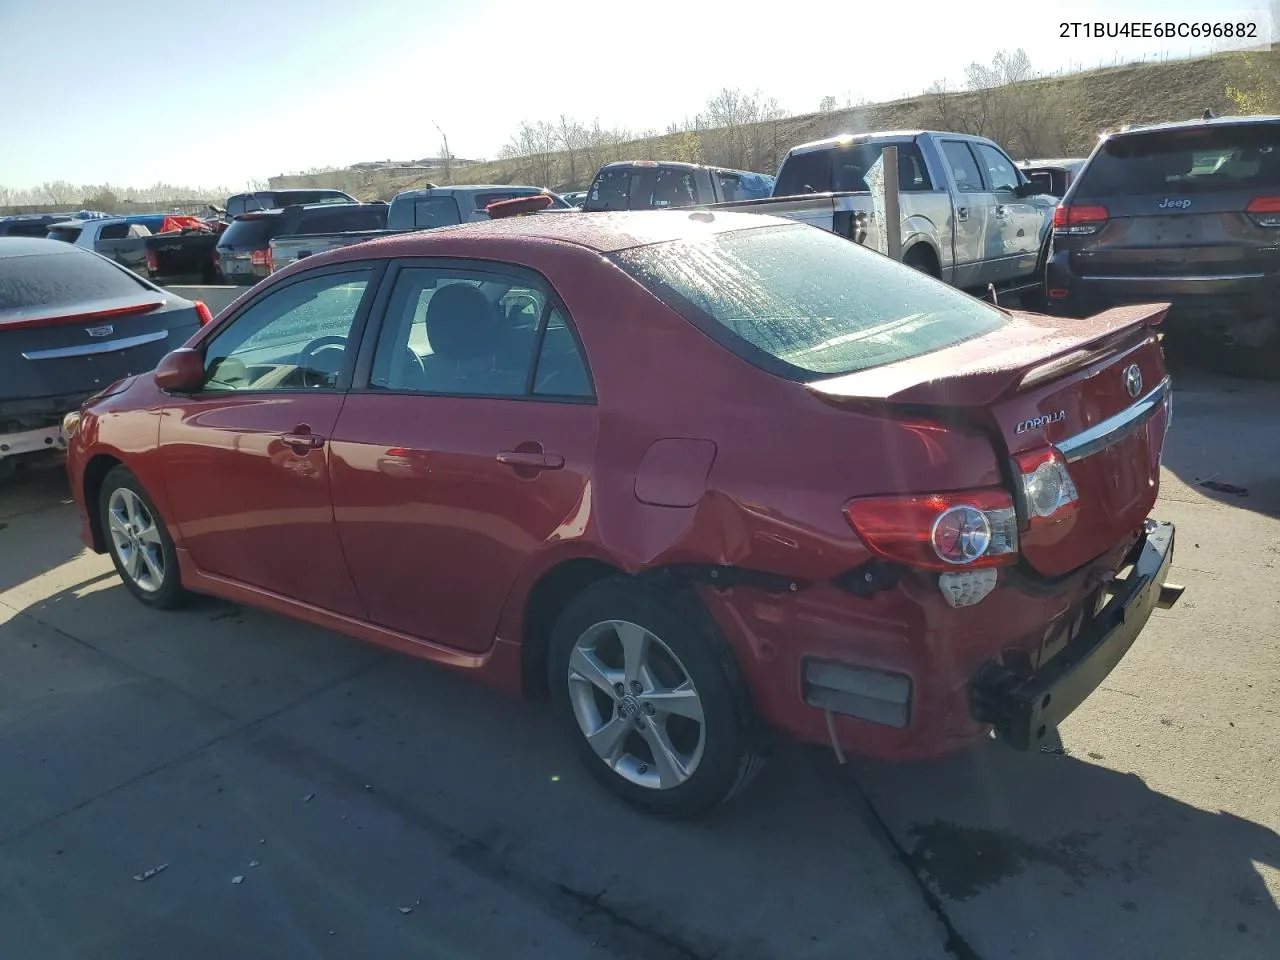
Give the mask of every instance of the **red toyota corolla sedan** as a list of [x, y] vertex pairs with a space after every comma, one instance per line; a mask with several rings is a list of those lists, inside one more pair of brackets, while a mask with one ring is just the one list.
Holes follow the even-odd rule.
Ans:
[[89, 546], [111, 555], [126, 586], [143, 603], [167, 609], [195, 591], [259, 606], [462, 669], [513, 690], [550, 692], [589, 771], [625, 800], [661, 813], [690, 816], [725, 800], [752, 777], [769, 731], [877, 757], [934, 757], [994, 733], [1025, 750], [1076, 708], [1125, 654], [1157, 605], [1173, 603], [1180, 589], [1166, 584], [1174, 528], [1150, 521], [1171, 403], [1156, 326], [1165, 307], [1124, 308], [1081, 321], [1005, 312], [823, 230], [758, 215], [667, 212], [530, 216], [382, 239], [306, 259], [257, 286], [148, 374], [121, 381], [70, 418], [69, 473]]

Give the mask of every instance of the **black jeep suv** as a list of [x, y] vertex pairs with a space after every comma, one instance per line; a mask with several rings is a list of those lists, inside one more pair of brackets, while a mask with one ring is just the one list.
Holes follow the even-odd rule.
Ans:
[[1166, 301], [1173, 305], [1165, 325], [1171, 346], [1186, 345], [1215, 367], [1270, 376], [1280, 372], [1280, 116], [1222, 118], [1125, 129], [1102, 138], [1055, 212], [1051, 254], [1047, 262], [1045, 288], [1051, 312], [1083, 317], [1112, 306]]

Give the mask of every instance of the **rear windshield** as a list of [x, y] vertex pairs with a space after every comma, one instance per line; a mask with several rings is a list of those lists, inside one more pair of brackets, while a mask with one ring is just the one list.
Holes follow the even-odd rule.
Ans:
[[[788, 156], [779, 172], [774, 196], [789, 196], [831, 191], [848, 192], [861, 192], [870, 190], [864, 176], [880, 158], [886, 144], [878, 142], [864, 142]], [[933, 188], [921, 151], [915, 142], [897, 143], [900, 191], [927, 191]]]
[[388, 207], [384, 205], [371, 205], [328, 210], [303, 211], [296, 230], [298, 234], [334, 233], [382, 229], [386, 228]]
[[414, 201], [414, 227], [429, 229], [445, 226], [455, 225], [460, 222], [458, 205], [451, 195], [430, 197]]
[[757, 365], [794, 380], [849, 373], [923, 355], [999, 329], [1008, 321], [1004, 313], [978, 300], [830, 232], [799, 224], [736, 231], [630, 249], [613, 255], [619, 264], [658, 296], [719, 342]]
[[82, 231], [82, 227], [55, 227], [48, 230], [47, 239], [56, 240], [73, 243], [78, 239]]
[[252, 217], [234, 220], [223, 233], [218, 243], [219, 247], [247, 248], [266, 247], [271, 239], [279, 234], [283, 226], [283, 220], [280, 215]]
[[36, 307], [58, 307], [75, 305], [89, 301], [137, 296], [147, 290], [132, 274], [104, 259], [86, 252], [65, 252], [0, 258], [0, 316], [9, 311], [21, 311]]
[[1128, 134], [1111, 137], [1086, 166], [1080, 178], [1077, 196], [1094, 198], [1122, 196], [1137, 193], [1208, 193], [1217, 191], [1274, 189], [1280, 186], [1280, 123], [1268, 124], [1257, 123]]
[[46, 237], [49, 230], [47, 221], [39, 220], [16, 221], [5, 224], [0, 224], [0, 235], [30, 237]]
[[771, 196], [775, 178], [766, 175], [736, 171], [716, 171], [715, 174], [724, 202], [734, 202], [765, 198]]

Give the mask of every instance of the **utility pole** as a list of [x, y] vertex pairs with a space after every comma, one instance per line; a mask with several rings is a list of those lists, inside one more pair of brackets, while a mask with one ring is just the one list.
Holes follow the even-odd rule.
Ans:
[[451, 184], [452, 180], [451, 175], [451, 156], [446, 135], [436, 122], [432, 121], [442, 139], [442, 149], [443, 155], [442, 159], [444, 180], [445, 184]]

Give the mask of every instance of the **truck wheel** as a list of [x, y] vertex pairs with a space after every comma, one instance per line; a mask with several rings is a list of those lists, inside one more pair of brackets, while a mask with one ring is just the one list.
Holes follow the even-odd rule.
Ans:
[[611, 578], [587, 588], [567, 605], [552, 631], [549, 654], [550, 687], [573, 747], [591, 775], [618, 797], [641, 809], [668, 817], [692, 817], [705, 813], [742, 789], [758, 773], [763, 761], [750, 724], [747, 696], [727, 649], [694, 596], [623, 578]]
[[940, 280], [940, 273], [934, 258], [926, 247], [917, 245], [906, 252], [902, 261], [905, 265]]
[[1046, 291], [1046, 270], [1050, 247], [1050, 238], [1046, 237], [1042, 245], [1038, 258], [1034, 276], [1036, 287], [1020, 296], [1021, 307], [1029, 311], [1043, 313], [1048, 312], [1049, 304]]
[[125, 466], [115, 466], [104, 478], [99, 500], [99, 518], [106, 536], [112, 561], [126, 588], [142, 603], [158, 609], [174, 609], [183, 605], [191, 596], [181, 585], [178, 561], [172, 540], [158, 511], [135, 476]]

